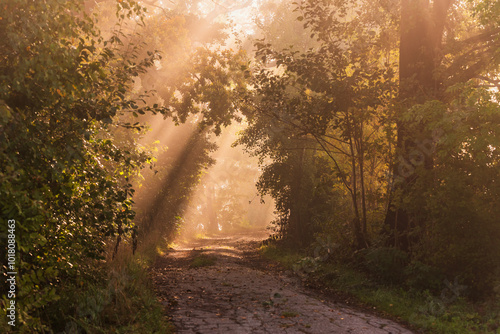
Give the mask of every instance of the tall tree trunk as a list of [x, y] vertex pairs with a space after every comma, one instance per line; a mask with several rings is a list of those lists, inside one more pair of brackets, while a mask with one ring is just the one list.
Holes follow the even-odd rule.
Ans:
[[[435, 74], [436, 67], [439, 62], [441, 43], [448, 10], [454, 0], [436, 0], [431, 4], [429, 0], [401, 0], [399, 79], [399, 98], [401, 108], [400, 112], [406, 111], [414, 105], [423, 103], [430, 100], [439, 98], [440, 83]], [[409, 193], [417, 177], [414, 163], [411, 158], [411, 153], [415, 152], [417, 143], [415, 139], [417, 134], [409, 132], [407, 124], [399, 118], [397, 122], [397, 147], [396, 152], [398, 159], [394, 165], [393, 176], [403, 181], [397, 184], [403, 197]], [[407, 210], [391, 197], [385, 221], [389, 234], [388, 244], [408, 251], [410, 246], [409, 233], [412, 225], [416, 224]], [[424, 154], [424, 166], [432, 169], [432, 157], [428, 154]]]
[[364, 148], [363, 129], [363, 125], [361, 122], [359, 130], [359, 135], [357, 138], [357, 148], [358, 160], [360, 179], [361, 197], [362, 217], [362, 232], [366, 241], [368, 241], [367, 228], [367, 218], [366, 197], [365, 182], [364, 175], [365, 171], [364, 164]]
[[349, 139], [349, 145], [351, 157], [351, 189], [352, 189], [351, 193], [354, 215], [352, 222], [352, 226], [355, 238], [355, 248], [360, 249], [364, 248], [367, 246], [364, 234], [363, 235], [360, 216], [358, 202], [358, 195], [357, 184], [358, 180], [357, 173], [356, 152], [354, 147], [352, 135]]
[[308, 172], [306, 165], [309, 159], [305, 148], [300, 148], [297, 155], [294, 159], [294, 163], [292, 169], [291, 192], [291, 201], [289, 221], [289, 231], [292, 243], [300, 247], [307, 245], [310, 241], [311, 230], [310, 229], [310, 220], [308, 212], [308, 207], [310, 199], [308, 195], [310, 194], [309, 184], [306, 181]]
[[301, 232], [302, 225], [301, 218], [302, 201], [305, 200], [301, 195], [302, 191], [303, 165], [303, 151], [299, 150], [298, 156], [292, 167], [292, 176], [290, 194], [289, 224], [288, 229], [289, 238], [292, 243], [293, 244], [301, 247], [303, 242]]

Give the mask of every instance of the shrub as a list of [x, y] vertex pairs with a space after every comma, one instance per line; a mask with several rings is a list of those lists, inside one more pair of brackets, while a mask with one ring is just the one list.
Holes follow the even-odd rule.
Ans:
[[387, 283], [400, 283], [404, 281], [405, 275], [405, 267], [409, 261], [409, 257], [407, 253], [395, 248], [384, 247], [382, 248], [369, 249], [364, 252], [364, 259], [363, 266], [369, 273], [382, 282]]

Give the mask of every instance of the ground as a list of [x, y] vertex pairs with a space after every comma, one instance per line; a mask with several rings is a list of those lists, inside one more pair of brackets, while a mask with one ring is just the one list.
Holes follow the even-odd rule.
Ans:
[[364, 333], [412, 333], [411, 331], [392, 321], [328, 300], [324, 300], [316, 293], [302, 287], [298, 278], [286, 273], [270, 268], [258, 254], [257, 247], [266, 236], [265, 231], [256, 233], [204, 238], [179, 244], [157, 260], [153, 270], [153, 278], [156, 291], [177, 329], [178, 333], [199, 333], [203, 334], [220, 333]]

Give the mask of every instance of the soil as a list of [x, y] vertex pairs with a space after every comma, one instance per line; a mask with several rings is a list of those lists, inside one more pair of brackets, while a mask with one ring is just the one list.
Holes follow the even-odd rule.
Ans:
[[257, 250], [262, 240], [268, 237], [265, 230], [250, 233], [244, 233], [199, 239], [181, 243], [157, 259], [153, 271], [154, 284], [158, 297], [165, 307], [179, 333], [199, 333], [203, 334], [222, 333], [236, 334], [241, 333], [383, 333], [413, 333], [401, 325], [373, 314], [338, 303], [304, 287], [299, 277], [283, 271], [276, 265], [262, 258]]

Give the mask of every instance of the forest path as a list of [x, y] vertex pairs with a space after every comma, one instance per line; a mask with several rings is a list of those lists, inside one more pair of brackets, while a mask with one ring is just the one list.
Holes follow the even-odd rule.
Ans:
[[390, 320], [383, 319], [373, 315], [331, 302], [318, 299], [305, 289], [293, 278], [274, 270], [266, 270], [267, 262], [259, 257], [257, 247], [266, 234], [262, 232], [250, 235], [246, 234], [200, 239], [177, 246], [157, 261], [153, 269], [153, 277], [157, 294], [162, 302], [166, 306], [179, 333], [199, 333], [203, 334], [222, 333], [234, 334], [245, 333], [383, 333], [413, 333]]

